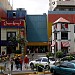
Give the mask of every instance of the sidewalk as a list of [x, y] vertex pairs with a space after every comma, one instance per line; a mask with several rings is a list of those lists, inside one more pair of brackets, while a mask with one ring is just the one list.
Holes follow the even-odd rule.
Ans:
[[[48, 75], [49, 74], [50, 75], [51, 73], [47, 71], [43, 72], [32, 71], [30, 68], [27, 70], [25, 69], [24, 64], [23, 62], [22, 68], [22, 72], [21, 70], [17, 70], [15, 67], [15, 63], [13, 66], [13, 70], [14, 71], [10, 72], [10, 74], [17, 75], [45, 75], [43, 74]], [[46, 56], [45, 53], [35, 53], [34, 55], [34, 59], [38, 59], [37, 58], [42, 56]], [[9, 68], [10, 70], [10, 63], [8, 62], [6, 66], [6, 68]], [[6, 70], [6, 71], [2, 73], [6, 74], [9, 74], [9, 72]], [[32, 54], [28, 55], [31, 60], [31, 55]], [[0, 63], [1, 66], [5, 64], [4, 63]]]
[[[45, 57], [46, 55], [46, 53], [34, 53], [33, 60], [34, 59], [36, 59], [40, 57]], [[33, 53], [32, 53], [28, 55], [29, 59], [32, 60], [32, 55]]]

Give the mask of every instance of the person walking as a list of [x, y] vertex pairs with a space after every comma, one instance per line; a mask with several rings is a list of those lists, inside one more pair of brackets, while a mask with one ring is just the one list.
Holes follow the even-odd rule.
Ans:
[[15, 63], [17, 70], [19, 67], [19, 57], [16, 57], [15, 59]]
[[24, 62], [26, 70], [27, 68], [28, 70], [29, 59], [27, 55], [25, 55]]
[[13, 70], [13, 66], [14, 62], [12, 57], [10, 61], [11, 63], [11, 72]]
[[22, 57], [19, 57], [19, 61], [21, 72], [22, 70], [22, 64], [23, 62]]

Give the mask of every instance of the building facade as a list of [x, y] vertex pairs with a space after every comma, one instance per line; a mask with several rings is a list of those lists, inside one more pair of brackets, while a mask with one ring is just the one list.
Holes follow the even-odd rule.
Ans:
[[75, 0], [49, 0], [49, 10], [52, 11], [75, 11]]
[[12, 8], [12, 6], [11, 6], [9, 1], [7, 0], [0, 0], [0, 7], [1, 7], [5, 10], [11, 10]]
[[[1, 23], [0, 29], [1, 27], [1, 44], [0, 42], [1, 48], [1, 52], [0, 53], [3, 54], [3, 53], [7, 54], [16, 53], [18, 50], [20, 53], [24, 53], [25, 49], [25, 45], [23, 44], [25, 39], [26, 39], [26, 27], [25, 20], [26, 16], [24, 15], [26, 15], [26, 11], [21, 9], [22, 10], [8, 10], [7, 13], [7, 18], [2, 18], [1, 22], [0, 25]], [[17, 42], [17, 38], [18, 40], [20, 42]]]
[[[38, 52], [43, 52], [48, 51], [48, 41], [47, 26], [47, 16], [46, 14], [40, 15], [27, 15], [26, 11], [24, 9], [20, 8], [19, 8], [16, 10], [9, 10], [10, 9], [12, 8], [10, 7], [8, 8], [8, 4], [10, 5], [7, 1], [8, 0], [1, 0], [0, 4], [1, 3], [3, 3], [4, 6], [1, 7], [2, 11], [1, 14], [0, 18], [1, 16], [1, 29], [0, 33], [1, 31], [1, 35], [0, 40], [1, 38], [0, 42], [1, 41], [0, 47], [1, 46], [0, 54], [3, 54], [1, 53], [5, 52], [5, 54], [9, 54], [13, 52], [15, 52], [15, 50], [20, 50], [21, 48], [24, 49], [25, 53], [27, 49], [26, 48], [32, 49], [31, 50], [31, 52], [38, 50]], [[12, 43], [11, 37], [17, 37], [17, 35], [21, 32], [19, 31], [24, 31], [25, 41], [25, 48], [23, 47], [24, 46], [20, 47], [20, 44], [16, 43], [17, 42]], [[6, 3], [6, 8], [5, 6]], [[8, 9], [8, 10], [7, 11], [7, 7]], [[3, 13], [3, 17], [2, 15]]]
[[1, 50], [1, 43], [2, 43], [1, 39], [3, 34], [2, 33], [6, 34], [3, 32], [6, 32], [2, 30], [1, 27], [1, 20], [3, 20], [3, 18], [7, 18], [7, 10], [11, 10], [11, 6], [9, 2], [7, 1], [9, 0], [0, 0], [0, 43], [1, 41], [0, 46], [0, 55], [2, 51]]
[[[61, 17], [71, 22], [71, 23], [75, 23], [75, 0], [51, 0], [51, 1], [49, 1], [49, 7], [50, 7], [49, 11], [48, 11], [48, 27], [52, 26], [52, 25], [58, 19]], [[75, 52], [74, 48], [70, 47], [70, 50], [72, 50], [72, 52]], [[50, 36], [52, 32], [52, 29], [51, 30], [48, 28], [48, 30], [50, 30]], [[73, 33], [75, 31], [75, 27], [74, 28], [72, 28]], [[73, 43], [70, 44], [71, 45], [72, 44], [73, 45], [74, 44], [74, 40], [73, 40]], [[66, 35], [65, 36], [66, 37]], [[73, 25], [74, 26], [74, 25]], [[72, 49], [71, 49], [72, 48]]]
[[6, 18], [7, 16], [7, 10], [11, 10], [12, 8], [12, 7], [8, 1], [9, 0], [0, 0], [0, 11], [1, 15], [0, 13], [0, 18]]
[[[51, 44], [52, 48], [52, 52], [53, 54], [56, 48], [56, 51], [61, 51], [65, 54], [69, 53], [74, 52], [74, 30], [73, 32], [74, 28], [74, 24], [73, 23], [69, 23], [71, 22], [67, 20], [61, 17], [53, 23], [52, 30], [52, 46]], [[72, 37], [71, 38], [71, 36], [72, 36]]]
[[[52, 26], [52, 25], [55, 21], [61, 17], [69, 21], [70, 21], [70, 22], [75, 24], [75, 11], [70, 12], [72, 11], [65, 11], [67, 12], [63, 11], [49, 11], [48, 18], [48, 25]], [[73, 32], [73, 36], [74, 35], [75, 27], [73, 28], [71, 28]], [[72, 41], [74, 42], [74, 40]], [[75, 52], [74, 50], [71, 51], [74, 51]], [[51, 19], [51, 17], [52, 17], [52, 18]], [[74, 26], [74, 25], [73, 24], [73, 26]], [[66, 38], [66, 35], [65, 36]], [[73, 44], [74, 44], [75, 43], [73, 43]], [[70, 48], [70, 50], [71, 50], [71, 49]]]
[[47, 27], [47, 15], [45, 14], [42, 15], [27, 15], [26, 18], [26, 24], [27, 28], [26, 26], [27, 32], [27, 42], [28, 40], [27, 48], [28, 48], [32, 51], [30, 52], [34, 52], [35, 51], [36, 53], [38, 48], [38, 52], [44, 52], [48, 51], [48, 40]]

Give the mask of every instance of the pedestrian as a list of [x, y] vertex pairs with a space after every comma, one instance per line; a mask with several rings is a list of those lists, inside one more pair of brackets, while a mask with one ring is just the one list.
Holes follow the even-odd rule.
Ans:
[[5, 70], [6, 72], [6, 67], [7, 63], [5, 60], [4, 64]]
[[15, 58], [15, 63], [17, 70], [19, 68], [19, 56]]
[[21, 72], [22, 70], [22, 64], [23, 62], [22, 57], [19, 57], [19, 61]]
[[27, 49], [27, 54], [29, 54], [30, 56], [31, 50], [29, 49]]
[[31, 51], [29, 48], [29, 54], [30, 56]]
[[27, 49], [27, 54], [29, 54], [29, 49]]
[[24, 62], [26, 70], [27, 68], [28, 70], [29, 59], [27, 55], [25, 55]]
[[32, 60], [34, 59], [33, 56], [34, 58], [34, 53], [32, 53]]
[[13, 69], [13, 64], [14, 62], [12, 57], [10, 63], [11, 61], [11, 72]]

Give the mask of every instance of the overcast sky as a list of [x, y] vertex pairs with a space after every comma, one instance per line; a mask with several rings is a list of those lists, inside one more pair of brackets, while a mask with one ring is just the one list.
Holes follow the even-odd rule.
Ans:
[[[13, 0], [13, 6], [14, 10], [17, 8], [25, 8], [26, 11], [27, 9], [27, 14], [39, 14], [48, 13], [49, 5], [49, 0]], [[10, 0], [10, 1], [12, 5], [12, 0]]]

